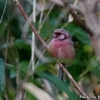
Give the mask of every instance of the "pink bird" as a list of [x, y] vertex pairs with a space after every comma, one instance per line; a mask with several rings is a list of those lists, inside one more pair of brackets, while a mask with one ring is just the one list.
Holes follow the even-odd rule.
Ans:
[[[67, 31], [63, 29], [57, 29], [54, 31], [53, 38], [51, 41], [48, 46], [49, 50], [50, 53], [55, 57], [60, 60], [60, 62], [65, 66], [66, 63], [67, 65], [70, 64], [75, 57], [75, 53], [74, 44], [72, 40], [70, 35], [69, 35], [68, 31]], [[65, 80], [66, 80], [66, 75], [65, 74], [59, 66], [58, 76], [60, 79]]]

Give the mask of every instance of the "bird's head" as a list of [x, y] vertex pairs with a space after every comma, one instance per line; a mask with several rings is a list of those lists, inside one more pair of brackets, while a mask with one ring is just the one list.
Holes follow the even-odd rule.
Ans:
[[63, 29], [56, 29], [54, 32], [53, 37], [54, 39], [62, 41], [63, 40], [71, 39], [71, 37], [68, 32], [69, 31], [67, 31]]

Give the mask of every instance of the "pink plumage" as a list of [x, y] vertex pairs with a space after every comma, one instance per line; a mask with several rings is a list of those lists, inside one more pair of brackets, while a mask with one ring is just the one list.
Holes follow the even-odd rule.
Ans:
[[48, 45], [50, 53], [55, 57], [59, 59], [60, 57], [60, 59], [64, 59], [73, 60], [75, 56], [75, 52], [74, 45], [71, 39], [71, 37], [67, 31], [63, 29], [59, 29], [55, 30], [53, 39], [52, 40], [49, 44], [49, 47]]
[[67, 31], [63, 29], [57, 29], [55, 30], [53, 35], [54, 35], [52, 40], [51, 41], [48, 46], [49, 50], [49, 51], [54, 57], [58, 58], [61, 62], [62, 63], [66, 63], [67, 64], [71, 63], [71, 62], [75, 57], [75, 51], [73, 41], [72, 42], [71, 37]]

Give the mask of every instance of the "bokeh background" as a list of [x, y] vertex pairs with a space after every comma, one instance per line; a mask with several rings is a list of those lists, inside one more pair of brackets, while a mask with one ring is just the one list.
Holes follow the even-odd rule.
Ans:
[[[23, 83], [22, 87], [26, 90], [25, 94], [24, 95], [23, 100], [82, 100], [78, 92], [74, 87], [67, 77], [65, 82], [57, 78], [57, 74], [58, 68], [57, 64], [55, 60], [45, 49], [39, 40], [33, 35], [33, 38], [32, 35], [32, 31], [28, 24], [21, 13], [18, 7], [15, 5], [14, 0], [0, 0], [0, 100], [14, 100], [19, 91], [21, 85], [20, 84], [25, 78], [27, 81]], [[76, 54], [75, 60], [67, 67], [67, 69], [73, 77], [77, 83], [79, 83], [80, 87], [91, 97], [94, 96], [98, 96], [100, 93], [99, 79], [100, 77], [100, 68], [96, 60], [96, 56], [95, 55], [92, 47], [91, 46], [88, 34], [76, 23], [68, 12], [68, 7], [64, 6], [63, 5], [59, 0], [32, 0], [19, 0], [22, 6], [29, 17], [29, 19], [45, 42], [48, 44], [52, 38], [52, 35], [55, 29], [59, 28], [63, 28], [69, 31], [70, 34], [75, 44]], [[76, 13], [80, 19], [84, 22], [84, 19], [81, 14], [76, 12]], [[77, 4], [79, 0], [69, 0], [69, 2]], [[32, 45], [30, 44], [32, 39], [33, 40]], [[99, 15], [99, 10], [98, 13]]]

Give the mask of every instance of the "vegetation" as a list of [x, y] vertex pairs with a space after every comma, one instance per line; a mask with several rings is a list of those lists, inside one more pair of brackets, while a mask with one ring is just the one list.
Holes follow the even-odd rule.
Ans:
[[[24, 93], [24, 97], [23, 95], [24, 100], [83, 100], [83, 98], [72, 84], [72, 83], [66, 76], [66, 80], [65, 82], [61, 80], [57, 77], [57, 74], [58, 68], [56, 60], [50, 55], [48, 51], [46, 51], [43, 45], [32, 32], [32, 31], [28, 24], [21, 13], [19, 9], [16, 5], [13, 0], [5, 1], [7, 0], [1, 0], [0, 3], [0, 19], [1, 17], [0, 24], [0, 69], [0, 100], [20, 100], [19, 97], [19, 93]], [[70, 34], [75, 44], [76, 54], [75, 60], [66, 68], [86, 94], [87, 94], [92, 98], [98, 97], [100, 92], [99, 86], [100, 70], [95, 54], [91, 45], [89, 37], [86, 31], [81, 28], [73, 19], [68, 12], [68, 10], [65, 6], [61, 6], [61, 4], [54, 4], [51, 0], [45, 1], [47, 0], [36, 0], [36, 4], [34, 1], [34, 3], [30, 0], [20, 0], [20, 2], [25, 11], [29, 17], [29, 20], [33, 21], [34, 26], [40, 35], [47, 44], [49, 44], [50, 40], [52, 39], [52, 35], [55, 29], [59, 28], [63, 28], [67, 30]], [[82, 19], [81, 14], [77, 13], [78, 17], [79, 15], [81, 20]], [[33, 6], [36, 6], [35, 12], [34, 10]], [[33, 40], [31, 45], [29, 41]], [[31, 15], [33, 11], [33, 16], [31, 16]], [[27, 39], [23, 37], [26, 37], [27, 34]], [[82, 21], [84, 22], [84, 18]]]

